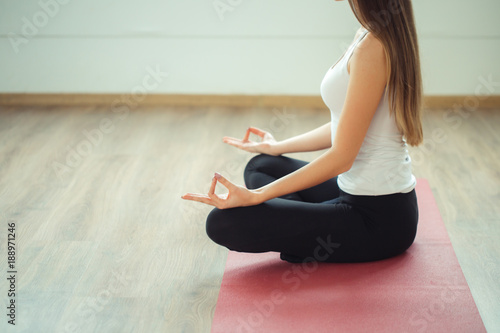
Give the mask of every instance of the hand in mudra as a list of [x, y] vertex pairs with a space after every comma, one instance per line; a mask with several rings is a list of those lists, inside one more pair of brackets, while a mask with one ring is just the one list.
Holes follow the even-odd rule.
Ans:
[[[255, 205], [260, 203], [258, 194], [253, 190], [249, 190], [245, 187], [234, 184], [219, 174], [217, 172], [212, 179], [211, 186], [207, 195], [196, 193], [188, 193], [182, 196], [182, 199], [196, 201], [217, 207], [217, 208], [222, 209]], [[216, 183], [219, 182], [228, 189], [228, 193], [220, 195], [215, 194]]]
[[[276, 144], [277, 142], [274, 138], [271, 133], [262, 130], [254, 127], [250, 127], [247, 131], [245, 136], [243, 140], [235, 138], [229, 137], [224, 137], [223, 142], [236, 147], [243, 150], [254, 153], [261, 153], [269, 155], [279, 155], [276, 151]], [[250, 141], [249, 138], [251, 133], [258, 135], [262, 140], [258, 142], [254, 141]]]
[[[188, 193], [182, 196], [182, 199], [200, 202], [206, 204], [222, 209], [255, 205], [263, 202], [262, 196], [260, 195], [258, 190], [250, 190], [245, 187], [234, 184], [216, 172], [212, 180], [211, 186], [208, 194], [192, 193]], [[271, 155], [279, 155], [276, 151], [276, 141], [270, 133], [254, 127], [249, 127], [243, 140], [230, 137], [224, 137], [223, 142], [249, 152], [266, 154]], [[215, 189], [218, 182], [227, 188], [228, 193], [220, 195], [215, 194]], [[261, 139], [261, 142], [250, 141], [249, 138], [251, 133], [258, 135]]]

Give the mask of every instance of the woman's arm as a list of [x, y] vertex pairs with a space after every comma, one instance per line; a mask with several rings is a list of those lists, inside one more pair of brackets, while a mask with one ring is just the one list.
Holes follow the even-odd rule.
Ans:
[[[271, 133], [262, 130], [254, 127], [249, 127], [243, 140], [230, 137], [224, 137], [223, 142], [249, 152], [256, 153], [260, 153], [277, 156], [287, 153], [300, 152], [306, 152], [324, 149], [331, 147], [331, 135], [330, 122], [315, 129], [308, 132], [279, 142], [275, 140]], [[259, 142], [249, 140], [250, 133], [256, 134], [263, 139]]]
[[333, 144], [330, 149], [318, 158], [302, 168], [263, 187], [254, 190], [257, 203], [315, 186], [350, 169], [359, 151], [376, 110], [383, 95], [387, 80], [385, 56], [382, 44], [370, 34], [362, 42], [362, 47], [357, 48], [350, 59], [350, 77], [346, 99], [340, 118]]
[[[222, 209], [235, 207], [255, 205], [274, 198], [315, 186], [350, 169], [364, 140], [372, 119], [383, 95], [387, 80], [385, 53], [382, 44], [369, 34], [359, 43], [364, 45], [355, 50], [350, 61], [350, 78], [346, 98], [336, 131], [333, 145], [321, 156], [300, 169], [267, 185], [255, 190], [249, 190], [242, 186], [235, 185], [217, 173], [214, 177], [208, 195], [189, 193], [183, 196], [184, 199], [197, 201], [212, 205]], [[229, 193], [220, 196], [214, 193], [217, 181], [229, 189]], [[324, 125], [322, 130], [318, 129], [319, 137], [326, 138]], [[293, 144], [289, 147], [299, 147]]]
[[273, 145], [272, 149], [275, 155], [279, 155], [287, 153], [306, 152], [322, 150], [331, 147], [331, 124], [330, 122], [313, 130], [278, 142]]

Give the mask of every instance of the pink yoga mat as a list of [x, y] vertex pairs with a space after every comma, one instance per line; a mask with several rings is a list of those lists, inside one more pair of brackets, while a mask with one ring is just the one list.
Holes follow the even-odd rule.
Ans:
[[418, 233], [414, 244], [403, 255], [383, 261], [357, 264], [291, 264], [280, 260], [278, 253], [248, 254], [233, 252], [229, 253], [216, 308], [212, 328], [212, 333], [275, 332], [440, 332], [485, 332], [484, 326], [456, 257], [427, 180], [419, 179], [417, 189], [420, 215]]

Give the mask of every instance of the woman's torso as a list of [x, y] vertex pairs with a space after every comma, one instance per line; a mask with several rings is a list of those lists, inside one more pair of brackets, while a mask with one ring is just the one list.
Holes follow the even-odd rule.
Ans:
[[[416, 181], [411, 171], [411, 162], [406, 143], [398, 129], [393, 116], [389, 110], [387, 91], [383, 94], [359, 152], [350, 170], [338, 176], [338, 185], [344, 192], [355, 195], [382, 195], [401, 192], [406, 193], [411, 191], [416, 185]], [[331, 68], [327, 72], [321, 84], [321, 94], [325, 104], [330, 108], [332, 124], [332, 144], [340, 115], [344, 105], [349, 80], [348, 63], [353, 52], [369, 31], [362, 29], [340, 60]]]

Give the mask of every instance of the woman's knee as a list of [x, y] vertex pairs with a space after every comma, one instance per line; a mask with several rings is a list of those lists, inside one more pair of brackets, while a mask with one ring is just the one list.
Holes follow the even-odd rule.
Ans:
[[255, 184], [255, 175], [262, 174], [268, 174], [272, 170], [276, 168], [277, 159], [282, 158], [281, 156], [275, 156], [263, 154], [254, 156], [250, 159], [246, 166], [244, 170], [244, 175], [245, 185], [249, 188], [253, 188], [258, 187], [263, 185], [261, 184]]
[[258, 170], [261, 166], [267, 164], [264, 162], [273, 156], [263, 154], [259, 154], [251, 158], [246, 165], [244, 172], [246, 174], [250, 172], [253, 172]]
[[214, 208], [209, 214], [206, 221], [206, 232], [209, 238], [216, 243], [220, 245], [224, 245], [226, 239], [227, 239], [226, 235], [227, 233], [225, 230], [224, 225], [227, 225], [224, 221], [224, 211], [217, 208]]

